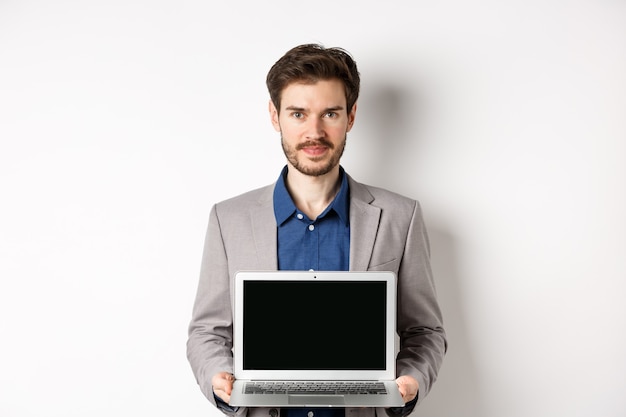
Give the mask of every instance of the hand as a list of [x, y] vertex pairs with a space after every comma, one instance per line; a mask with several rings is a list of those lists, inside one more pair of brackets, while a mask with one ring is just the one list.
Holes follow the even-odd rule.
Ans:
[[214, 394], [224, 401], [225, 403], [229, 404], [234, 381], [235, 377], [231, 374], [227, 372], [221, 372], [213, 376], [212, 381], [211, 379]]
[[399, 376], [396, 380], [399, 390], [405, 403], [408, 403], [416, 398], [419, 389], [419, 385], [417, 380], [410, 376]]

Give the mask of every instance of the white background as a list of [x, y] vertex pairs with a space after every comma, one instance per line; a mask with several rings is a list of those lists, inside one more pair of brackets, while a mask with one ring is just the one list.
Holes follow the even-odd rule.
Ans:
[[333, 2], [154, 0], [77, 1], [0, 0], [0, 416], [219, 416], [198, 390], [185, 356], [186, 329], [195, 292], [205, 229], [212, 203], [274, 181], [284, 163], [278, 137], [269, 122], [264, 81], [268, 69], [288, 48], [307, 41], [345, 47], [356, 57], [362, 76], [362, 96], [343, 164], [356, 179], [395, 190], [421, 200], [432, 241], [433, 263], [451, 346], [438, 381], [415, 415], [479, 417], [626, 416], [626, 41], [626, 3], [620, 0], [572, 1], [337, 1]]

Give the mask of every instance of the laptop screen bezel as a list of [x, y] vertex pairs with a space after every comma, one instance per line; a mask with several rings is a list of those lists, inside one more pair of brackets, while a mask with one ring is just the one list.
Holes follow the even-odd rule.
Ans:
[[[233, 323], [234, 337], [233, 357], [234, 361], [234, 374], [237, 379], [254, 380], [370, 380], [395, 380], [396, 328], [396, 275], [390, 271], [365, 271], [361, 272], [349, 271], [241, 271], [235, 274], [235, 283], [234, 290], [235, 294]], [[239, 318], [243, 317], [243, 296], [244, 282], [248, 280], [269, 281], [273, 280], [296, 281], [381, 281], [386, 283], [386, 310], [385, 347], [386, 353], [385, 368], [380, 370], [262, 370], [244, 369], [243, 364], [244, 349], [243, 342], [243, 326], [239, 325]]]

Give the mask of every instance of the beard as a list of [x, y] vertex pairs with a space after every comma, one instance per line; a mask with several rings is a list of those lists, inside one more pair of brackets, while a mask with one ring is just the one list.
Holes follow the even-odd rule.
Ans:
[[[281, 142], [284, 154], [291, 165], [302, 174], [315, 177], [325, 175], [338, 165], [346, 146], [347, 135], [337, 148], [330, 142], [325, 139], [321, 139], [309, 141], [296, 145], [295, 148], [288, 146], [281, 134]], [[298, 151], [309, 146], [323, 146], [329, 148], [330, 154], [319, 157], [303, 157], [299, 158]], [[306, 161], [313, 162], [312, 166], [307, 164]]]

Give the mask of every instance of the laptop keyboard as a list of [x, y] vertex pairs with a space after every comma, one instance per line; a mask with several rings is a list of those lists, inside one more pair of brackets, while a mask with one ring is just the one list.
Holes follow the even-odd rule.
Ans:
[[342, 382], [332, 381], [307, 382], [299, 381], [254, 381], [245, 384], [244, 392], [247, 394], [322, 394], [326, 395], [377, 394], [383, 395], [387, 393], [384, 383], [373, 381], [361, 381], [357, 382], [349, 381]]

